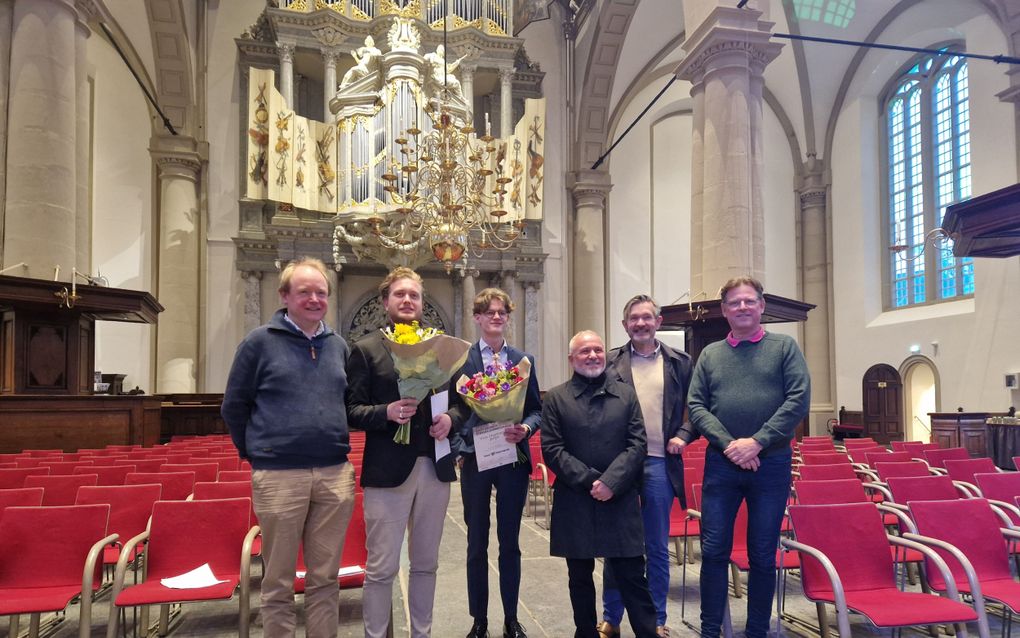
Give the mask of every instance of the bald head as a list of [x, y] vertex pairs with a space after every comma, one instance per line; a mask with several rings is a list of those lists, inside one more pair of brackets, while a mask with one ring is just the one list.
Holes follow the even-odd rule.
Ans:
[[570, 340], [568, 346], [568, 358], [575, 372], [589, 378], [598, 377], [606, 368], [606, 354], [603, 340], [599, 334], [590, 330], [584, 330], [574, 335]]

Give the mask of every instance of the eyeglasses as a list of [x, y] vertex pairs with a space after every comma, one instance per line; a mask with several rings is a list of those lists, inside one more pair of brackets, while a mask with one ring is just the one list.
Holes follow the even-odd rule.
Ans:
[[490, 319], [495, 318], [499, 316], [505, 317], [509, 317], [509, 311], [503, 310], [488, 310], [481, 314]]
[[737, 299], [723, 302], [724, 305], [729, 308], [739, 308], [743, 306], [751, 307], [755, 307], [760, 303], [760, 299], [756, 298], [751, 299]]

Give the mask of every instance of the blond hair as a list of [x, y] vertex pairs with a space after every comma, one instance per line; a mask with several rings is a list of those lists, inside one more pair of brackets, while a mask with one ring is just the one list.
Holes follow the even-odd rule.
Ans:
[[514, 310], [514, 306], [509, 296], [504, 290], [494, 287], [490, 287], [482, 290], [473, 300], [473, 315], [482, 314], [487, 311], [493, 301], [501, 301], [508, 315]]
[[384, 302], [387, 298], [392, 284], [397, 280], [406, 278], [414, 281], [418, 283], [424, 294], [424, 286], [423, 281], [420, 275], [410, 268], [403, 266], [398, 266], [389, 272], [379, 285], [378, 289], [380, 294], [380, 297]]
[[291, 261], [283, 268], [280, 274], [280, 282], [278, 290], [279, 293], [289, 293], [291, 281], [297, 268], [302, 267], [309, 267], [319, 272], [324, 278], [327, 284], [327, 292], [331, 294], [332, 288], [327, 268], [324, 262], [318, 258], [306, 257], [301, 257]]

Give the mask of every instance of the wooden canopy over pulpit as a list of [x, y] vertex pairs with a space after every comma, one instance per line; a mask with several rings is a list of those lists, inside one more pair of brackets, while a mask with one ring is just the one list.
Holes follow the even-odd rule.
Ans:
[[949, 206], [943, 221], [943, 229], [954, 239], [953, 252], [956, 257], [1010, 257], [1020, 254], [1020, 183]]
[[93, 386], [95, 321], [99, 320], [128, 322], [155, 323], [162, 306], [147, 292], [0, 275], [0, 395], [24, 394], [73, 395], [91, 394]]
[[[722, 313], [720, 299], [666, 306], [661, 309], [664, 330], [684, 330], [685, 334], [686, 351], [695, 362], [703, 348], [710, 343], [724, 339], [729, 331], [728, 323]], [[766, 293], [764, 297], [765, 309], [761, 319], [762, 324], [807, 321], [807, 313], [816, 305]]]

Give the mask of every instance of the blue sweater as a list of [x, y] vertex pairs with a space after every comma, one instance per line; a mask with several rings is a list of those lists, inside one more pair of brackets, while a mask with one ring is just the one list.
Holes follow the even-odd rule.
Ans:
[[249, 460], [254, 469], [291, 469], [329, 466], [344, 462], [350, 449], [345, 400], [347, 381], [345, 369], [349, 350], [344, 339], [329, 329], [311, 339], [284, 320], [284, 309], [275, 312], [269, 323], [254, 330], [240, 343], [229, 375], [221, 412], [241, 457]]

